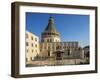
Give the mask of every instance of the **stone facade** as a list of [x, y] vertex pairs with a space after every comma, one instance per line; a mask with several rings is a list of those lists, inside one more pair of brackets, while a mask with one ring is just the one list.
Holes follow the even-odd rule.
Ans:
[[84, 53], [83, 55], [84, 51], [79, 45], [78, 42], [53, 42], [49, 43], [41, 42], [40, 45], [40, 54], [41, 52], [40, 56], [43, 57], [56, 57], [57, 56], [57, 52], [63, 53], [62, 56], [61, 55], [60, 53], [59, 55], [64, 58], [67, 59], [76, 59], [74, 58], [80, 59], [84, 58]]
[[54, 24], [54, 20], [53, 17], [50, 17], [48, 23], [47, 27], [45, 28], [44, 33], [43, 31], [41, 35], [40, 50], [40, 54], [41, 52], [40, 56], [44, 57], [48, 57], [57, 58], [58, 55], [59, 59], [64, 59], [62, 58], [70, 59], [68, 58], [72, 59], [77, 58], [77, 59], [84, 58], [84, 53], [83, 55], [84, 52], [82, 48], [80, 47], [78, 42], [77, 41], [69, 42], [62, 42], [60, 38], [60, 35], [55, 28]]
[[30, 32], [26, 31], [26, 60], [27, 62], [30, 61], [34, 60], [34, 57], [41, 52], [40, 51], [39, 45], [40, 47], [39, 42], [39, 38], [37, 36]]
[[82, 49], [77, 41], [68, 42], [66, 41], [67, 42], [62, 42], [60, 36], [60, 32], [59, 34], [55, 28], [54, 24], [54, 20], [53, 17], [50, 17], [48, 23], [47, 27], [45, 29], [41, 34], [41, 40], [39, 43], [39, 38], [35, 35], [34, 34], [27, 31], [26, 32], [26, 61], [30, 61], [34, 60], [36, 61], [37, 59], [47, 61], [48, 63], [48, 59], [57, 60], [74, 59], [83, 59], [84, 57], [84, 50]]

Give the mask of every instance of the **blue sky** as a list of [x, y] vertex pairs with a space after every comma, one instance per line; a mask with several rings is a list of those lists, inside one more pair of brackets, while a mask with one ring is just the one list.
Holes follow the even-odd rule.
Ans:
[[40, 13], [36, 13], [26, 12], [26, 30], [31, 32], [40, 37], [41, 37], [41, 32], [43, 32], [48, 23], [48, 20], [50, 16], [53, 16], [54, 17], [55, 25], [56, 30], [60, 33], [61, 40], [64, 41], [78, 41], [82, 47], [83, 46], [89, 45], [89, 15], [81, 15], [65, 14], [54, 14]]

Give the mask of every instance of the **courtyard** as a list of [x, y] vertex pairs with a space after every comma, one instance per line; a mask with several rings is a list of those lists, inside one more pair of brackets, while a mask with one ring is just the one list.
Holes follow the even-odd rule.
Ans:
[[30, 67], [41, 66], [57, 66], [61, 65], [59, 66], [64, 65], [78, 65], [85, 64], [89, 64], [89, 59], [69, 59], [57, 60], [48, 59], [44, 60], [38, 60], [34, 61], [36, 60], [32, 61], [26, 63], [26, 67]]

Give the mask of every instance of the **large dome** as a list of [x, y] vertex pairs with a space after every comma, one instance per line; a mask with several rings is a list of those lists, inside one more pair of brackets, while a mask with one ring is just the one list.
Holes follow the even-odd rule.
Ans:
[[50, 17], [48, 21], [48, 23], [45, 29], [44, 28], [44, 32], [42, 32], [41, 39], [42, 42], [60, 42], [60, 36], [58, 32], [56, 31], [54, 23], [54, 18], [52, 17]]
[[44, 33], [49, 33], [51, 35], [55, 35], [59, 36], [59, 33], [56, 31], [54, 23], [54, 18], [52, 17], [50, 17], [48, 23], [48, 24], [43, 33], [46, 34]]

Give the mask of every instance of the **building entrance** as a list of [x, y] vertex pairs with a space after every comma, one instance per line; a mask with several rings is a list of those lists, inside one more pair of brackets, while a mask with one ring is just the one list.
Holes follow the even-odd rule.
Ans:
[[62, 60], [63, 58], [63, 53], [65, 52], [59, 51], [54, 52], [56, 53], [56, 60]]

